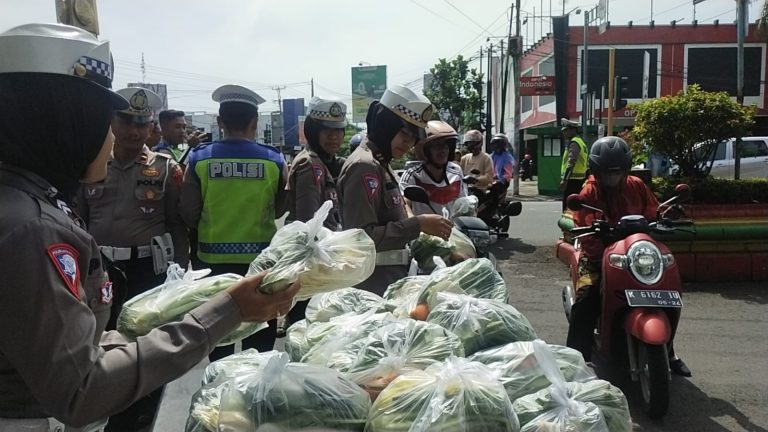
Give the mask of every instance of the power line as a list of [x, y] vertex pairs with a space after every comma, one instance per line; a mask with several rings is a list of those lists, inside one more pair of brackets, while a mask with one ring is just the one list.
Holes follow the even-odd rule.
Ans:
[[474, 24], [484, 32], [487, 32], [487, 30], [483, 28], [480, 24], [468, 15], [466, 14], [454, 5], [448, 0], [443, 0], [445, 3], [458, 12], [467, 19]]
[[412, 3], [433, 15], [455, 26], [459, 27], [459, 24], [457, 24], [443, 16], [430, 9], [423, 5], [419, 3], [415, 0], [411, 0], [411, 4]]

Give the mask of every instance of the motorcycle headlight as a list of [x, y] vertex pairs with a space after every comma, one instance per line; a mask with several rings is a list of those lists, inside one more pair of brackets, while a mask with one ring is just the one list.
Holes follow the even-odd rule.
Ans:
[[649, 286], [656, 283], [661, 279], [664, 267], [664, 263], [661, 252], [653, 243], [646, 241], [637, 241], [629, 249], [627, 255], [630, 271], [638, 281]]

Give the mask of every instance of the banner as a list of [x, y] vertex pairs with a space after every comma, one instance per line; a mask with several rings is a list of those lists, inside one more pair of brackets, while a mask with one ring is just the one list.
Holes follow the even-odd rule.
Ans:
[[520, 77], [520, 96], [526, 96], [551, 95], [555, 94], [555, 76], [531, 76], [529, 77]]
[[381, 98], [387, 86], [386, 73], [386, 65], [372, 66], [351, 67], [352, 81], [352, 92], [353, 98], [352, 102], [353, 120], [354, 123], [360, 123], [365, 122], [367, 111], [370, 103]]

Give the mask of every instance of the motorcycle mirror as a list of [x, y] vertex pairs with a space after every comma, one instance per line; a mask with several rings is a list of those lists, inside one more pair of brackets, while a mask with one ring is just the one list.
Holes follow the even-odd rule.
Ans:
[[508, 216], [517, 216], [521, 214], [522, 210], [522, 203], [519, 201], [511, 201], [506, 207], [503, 212], [503, 215]]
[[481, 171], [478, 169], [473, 169], [469, 172], [472, 174], [477, 175], [481, 174]]
[[573, 211], [577, 211], [581, 209], [583, 207], [584, 203], [579, 194], [572, 194], [567, 197], [566, 203], [567, 207], [567, 208]]
[[422, 187], [414, 185], [411, 185], [404, 188], [404, 196], [411, 201], [425, 204], [429, 204], [429, 198], [426, 191]]
[[690, 186], [686, 184], [678, 184], [675, 188], [675, 193], [678, 197], [677, 202], [685, 202], [691, 199], [692, 191]]

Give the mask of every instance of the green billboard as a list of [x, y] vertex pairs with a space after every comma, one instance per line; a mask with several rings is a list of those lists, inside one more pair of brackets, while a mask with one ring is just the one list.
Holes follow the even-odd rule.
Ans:
[[372, 101], [380, 99], [387, 86], [385, 65], [369, 66], [352, 67], [352, 80], [351, 78], [353, 100], [352, 104], [353, 116], [353, 122], [358, 123], [365, 122], [368, 107]]

